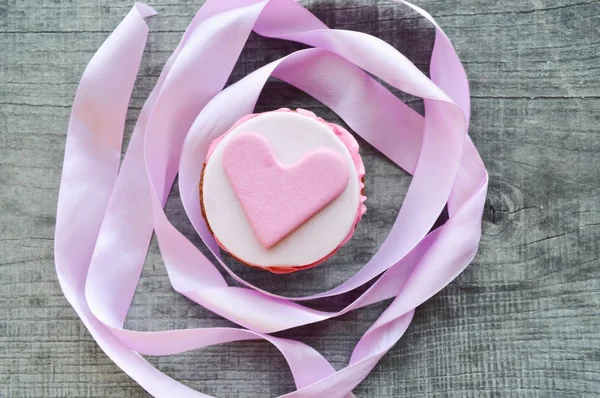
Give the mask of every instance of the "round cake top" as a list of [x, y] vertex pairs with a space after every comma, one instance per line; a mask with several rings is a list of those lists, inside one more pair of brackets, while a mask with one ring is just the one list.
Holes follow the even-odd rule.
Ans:
[[201, 184], [201, 200], [206, 221], [220, 247], [245, 264], [278, 272], [291, 272], [316, 265], [328, 258], [351, 237], [355, 227], [366, 209], [363, 203], [366, 198], [362, 195], [364, 167], [358, 152], [358, 144], [345, 129], [316, 117], [311, 111], [281, 109], [280, 110], [247, 116], [241, 119], [227, 132], [211, 144], [204, 169]]

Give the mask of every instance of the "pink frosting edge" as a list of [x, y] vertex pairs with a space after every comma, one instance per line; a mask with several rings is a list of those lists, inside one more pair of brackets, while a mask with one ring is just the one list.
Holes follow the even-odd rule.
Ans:
[[[353, 224], [348, 234], [344, 239], [331, 253], [319, 260], [310, 264], [299, 266], [263, 266], [249, 263], [241, 259], [237, 259], [241, 262], [253, 267], [281, 274], [294, 272], [299, 270], [308, 269], [317, 266], [331, 257], [343, 246], [350, 240], [354, 233], [357, 225], [366, 211], [366, 207], [365, 202], [367, 198], [364, 194], [364, 183], [365, 167], [359, 152], [359, 145], [355, 138], [344, 128], [336, 124], [327, 122], [312, 112], [298, 107], [295, 111], [288, 108], [281, 108], [276, 110], [262, 113], [247, 115], [241, 118], [226, 132], [210, 143], [206, 157], [205, 164], [207, 163], [221, 141], [234, 129], [241, 124], [253, 118], [266, 113], [279, 112], [295, 112], [312, 118], [329, 127], [348, 149], [354, 164], [359, 182], [360, 192], [360, 198], [356, 216]], [[216, 241], [222, 249], [230, 253], [228, 249], [214, 236]]]

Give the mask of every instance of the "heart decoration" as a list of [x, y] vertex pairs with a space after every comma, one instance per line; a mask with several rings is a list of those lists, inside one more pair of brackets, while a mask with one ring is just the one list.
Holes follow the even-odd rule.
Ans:
[[330, 203], [342, 193], [348, 184], [349, 178], [348, 166], [340, 154], [331, 148], [321, 147], [310, 151], [294, 165], [283, 165], [276, 157], [268, 140], [260, 134], [253, 132], [246, 132], [233, 137], [225, 146], [222, 161], [225, 173], [255, 234], [262, 246], [268, 250]]

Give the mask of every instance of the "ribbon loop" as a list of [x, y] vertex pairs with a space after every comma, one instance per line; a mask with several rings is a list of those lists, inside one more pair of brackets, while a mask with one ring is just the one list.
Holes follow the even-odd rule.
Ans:
[[[149, 30], [142, 18], [155, 14], [151, 8], [138, 2], [96, 53], [84, 73], [74, 101], [69, 127], [58, 206], [55, 245], [56, 270], [63, 292], [99, 345], [117, 364], [151, 394], [160, 397], [206, 397], [156, 370], [139, 355], [170, 355], [226, 342], [263, 339], [278, 347], [290, 367], [297, 389], [283, 397], [353, 397], [351, 392], [407, 330], [416, 307], [444, 287], [466, 267], [476, 253], [481, 233], [481, 217], [487, 186], [487, 171], [466, 131], [470, 115], [469, 91], [466, 74], [449, 40], [430, 15], [414, 5], [400, 0], [435, 24], [436, 37], [431, 60], [430, 80], [400, 52], [378, 38], [363, 33], [330, 29], [294, 0], [208, 0], [195, 16], [166, 65], [140, 113], [123, 164], [119, 165], [125, 115]], [[225, 265], [200, 213], [197, 185], [208, 145], [242, 116], [251, 113], [265, 82], [272, 76], [293, 85], [330, 107], [358, 134], [414, 177], [391, 232], [377, 253], [361, 270], [333, 290], [306, 297], [282, 297], [249, 284]], [[195, 302], [237, 324], [243, 328], [206, 328], [142, 332], [124, 329], [124, 321], [136, 288], [153, 230], [156, 234], [172, 287]], [[274, 337], [268, 334], [325, 320], [392, 297], [393, 302], [357, 343], [348, 366], [337, 372], [318, 351], [300, 342]], [[312, 46], [265, 65], [227, 88], [223, 89], [252, 29], [263, 36], [295, 41]], [[183, 205], [195, 229], [222, 267], [244, 287], [230, 287], [214, 264], [169, 222], [163, 207], [177, 173]], [[380, 276], [362, 295], [338, 312], [317, 311], [299, 302], [346, 293], [368, 282]], [[419, 115], [372, 78], [369, 73], [406, 92], [424, 98], [425, 116]], [[445, 206], [450, 218], [436, 230], [430, 231]]]

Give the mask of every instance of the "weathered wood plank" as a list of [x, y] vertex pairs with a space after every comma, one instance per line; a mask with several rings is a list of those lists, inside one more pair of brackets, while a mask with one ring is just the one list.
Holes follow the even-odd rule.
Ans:
[[[472, 89], [473, 111], [471, 134], [488, 167], [491, 179], [481, 250], [473, 265], [445, 290], [419, 308], [413, 324], [406, 335], [356, 391], [358, 397], [439, 396], [513, 396], [534, 397], [597, 396], [600, 386], [600, 293], [600, 132], [599, 0], [537, 0], [492, 2], [484, 0], [421, 0], [416, 2], [431, 12], [452, 39], [468, 71]], [[0, 229], [0, 397], [144, 397], [148, 395], [117, 368], [98, 348], [61, 294], [53, 269], [52, 244], [55, 210], [69, 109], [78, 80], [90, 57], [131, 6], [130, 0], [98, 1], [0, 0]], [[410, 179], [364, 144], [369, 211], [354, 240], [326, 267], [283, 278], [238, 268], [246, 278], [280, 293], [303, 294], [333, 287], [359, 268], [384, 240]], [[196, 389], [220, 397], [259, 397], [281, 395], [294, 387], [280, 354], [264, 343], [239, 343], [198, 351], [175, 357], [150, 359], [162, 370]], [[309, 5], [328, 25], [374, 33], [398, 47], [426, 71], [433, 33], [425, 22], [390, 1], [314, 0]], [[153, 244], [126, 326], [142, 330], [229, 324], [172, 292], [157, 249]], [[128, 120], [129, 129], [166, 60], [196, 9], [197, 1], [153, 1], [160, 15], [150, 20], [151, 35]], [[374, 306], [319, 325], [301, 328], [282, 334], [312, 344], [339, 368], [347, 362], [353, 345], [384, 307]], [[293, 44], [253, 38], [236, 68], [233, 80], [299, 47]], [[309, 108], [335, 121], [335, 115], [305, 95], [280, 83], [271, 83], [260, 100], [259, 111], [284, 106]], [[194, 235], [174, 194], [167, 206], [169, 216], [190, 238]], [[340, 306], [342, 298], [326, 305]]]

